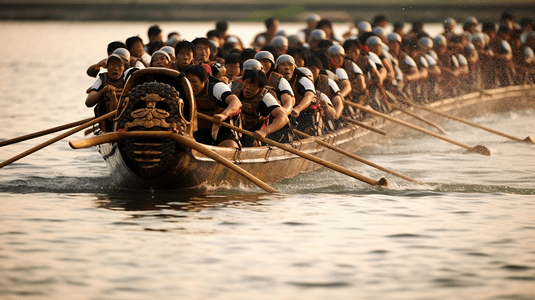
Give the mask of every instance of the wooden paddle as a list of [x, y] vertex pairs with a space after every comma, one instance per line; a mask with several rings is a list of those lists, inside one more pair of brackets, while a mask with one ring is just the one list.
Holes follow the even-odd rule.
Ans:
[[425, 106], [414, 103], [409, 104], [413, 106], [433, 113], [453, 120], [458, 121], [471, 126], [490, 132], [516, 141], [525, 142], [535, 144], [535, 140], [533, 137], [529, 136], [523, 139], [509, 135], [505, 133], [500, 132], [487, 127], [482, 126], [461, 118], [456, 117], [445, 113], [434, 110]]
[[74, 122], [55, 127], [29, 134], [6, 140], [2, 141], [0, 141], [0, 147], [1, 147], [12, 144], [31, 139], [46, 135], [67, 129], [86, 123], [94, 119], [94, 117], [90, 117], [92, 118], [88, 118]]
[[443, 134], [448, 134], [448, 132], [444, 130], [441, 126], [422, 117], [413, 113], [408, 111], [400, 105], [394, 104], [396, 103], [391, 103], [391, 106], [396, 109], [404, 113], [433, 127], [440, 131]]
[[358, 121], [345, 116], [342, 116], [343, 119], [348, 122], [366, 129], [370, 131], [384, 135], [387, 133], [379, 129], [375, 128], [363, 123], [363, 122]]
[[269, 193], [278, 193], [278, 191], [240, 167], [236, 165], [227, 159], [192, 139], [171, 132], [153, 131], [134, 131], [130, 132], [112, 132], [85, 139], [68, 142], [73, 149], [85, 148], [105, 143], [116, 142], [128, 138], [135, 138], [146, 137], [162, 139], [170, 139], [180, 144], [197, 151], [238, 173]]
[[90, 121], [83, 124], [73, 129], [45, 142], [38, 145], [9, 159], [1, 163], [0, 164], [0, 168], [1, 168], [14, 162], [45, 147], [50, 145], [64, 138], [80, 131], [88, 127], [107, 119], [115, 117], [116, 111], [112, 111], [98, 118], [94, 118]]
[[[364, 182], [373, 185], [380, 185], [388, 188], [388, 181], [385, 177], [377, 181], [352, 171], [330, 162], [324, 160], [286, 145], [279, 143], [267, 138], [264, 138], [260, 141], [269, 145], [274, 146], [291, 153], [317, 163], [331, 169], [342, 173]], [[253, 137], [255, 135], [251, 132], [224, 122], [220, 125], [241, 133], [245, 135]], [[198, 117], [213, 122], [213, 118], [201, 113], [198, 113]]]
[[489, 156], [491, 155], [490, 150], [483, 146], [479, 145], [475, 146], [476, 147], [471, 147], [467, 145], [448, 138], [425, 129], [388, 115], [363, 106], [350, 101], [344, 101], [345, 104], [351, 106], [355, 107], [370, 113], [376, 115], [380, 116], [386, 119], [399, 124], [421, 132], [443, 140], [464, 148], [472, 152], [484, 155]]
[[[358, 156], [348, 151], [342, 149], [333, 145], [327, 143], [319, 139], [320, 138], [313, 137], [315, 142], [325, 147], [347, 156], [365, 164], [369, 165], [373, 167], [388, 173], [399, 177], [411, 182], [419, 184], [423, 184], [418, 181], [413, 179], [391, 170], [376, 164], [372, 162]], [[311, 138], [312, 136], [298, 130], [294, 129], [293, 131], [297, 134], [305, 138]]]

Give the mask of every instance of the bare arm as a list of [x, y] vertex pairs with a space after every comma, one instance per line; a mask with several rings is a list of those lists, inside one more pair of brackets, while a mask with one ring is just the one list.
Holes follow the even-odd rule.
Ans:
[[294, 107], [293, 107], [291, 115], [294, 117], [298, 117], [303, 110], [309, 107], [312, 101], [315, 97], [315, 94], [311, 91], [306, 91], [304, 96], [303, 99], [301, 99], [300, 103]]
[[235, 113], [240, 109], [242, 105], [241, 102], [236, 95], [233, 94], [226, 97], [225, 101], [228, 105], [226, 109], [222, 112], [213, 116], [214, 121], [220, 124], [225, 120], [231, 115]]
[[270, 114], [273, 120], [269, 125], [261, 129], [254, 132], [254, 134], [253, 138], [256, 140], [260, 140], [264, 138], [269, 134], [281, 129], [282, 128], [289, 122], [289, 120], [285, 112], [282, 108], [283, 107], [276, 107]]

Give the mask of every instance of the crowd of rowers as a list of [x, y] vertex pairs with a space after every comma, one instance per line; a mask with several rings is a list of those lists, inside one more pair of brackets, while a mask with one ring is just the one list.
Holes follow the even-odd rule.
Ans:
[[343, 36], [344, 41], [336, 40], [331, 22], [313, 13], [307, 19], [307, 27], [295, 35], [287, 35], [279, 29], [279, 21], [273, 17], [265, 20], [266, 31], [257, 35], [249, 48], [245, 47], [239, 37], [227, 34], [229, 24], [225, 21], [216, 22], [216, 29], [209, 31], [206, 37], [199, 37], [191, 41], [181, 40], [178, 33], [171, 33], [164, 43], [161, 29], [156, 25], [149, 28], [149, 42], [146, 46], [139, 36], [130, 37], [124, 42], [111, 42], [107, 49], [109, 57], [88, 68], [87, 75], [99, 78], [88, 90], [86, 105], [90, 107], [97, 105], [108, 111], [114, 108], [115, 91], [121, 90], [129, 75], [140, 69], [150, 67], [171, 68], [183, 73], [191, 84], [198, 111], [213, 117], [215, 123], [232, 122], [254, 133], [254, 138], [241, 137], [223, 126], [214, 132], [212, 123], [199, 119], [198, 129], [194, 134], [195, 139], [204, 144], [234, 147], [259, 145], [259, 140], [266, 137], [282, 142], [291, 142], [295, 137], [294, 128], [313, 136], [336, 130], [346, 125], [346, 118], [360, 119], [366, 115], [343, 103], [350, 101], [389, 113], [399, 99], [423, 103], [489, 88], [535, 82], [535, 36], [533, 19], [522, 19], [519, 26], [511, 15], [504, 12], [498, 24], [486, 22], [480, 25], [475, 17], [468, 17], [463, 25], [463, 33], [455, 33], [456, 21], [451, 18], [444, 20], [444, 32], [434, 37], [426, 33], [422, 23], [414, 22], [410, 31], [406, 32], [403, 23], [389, 24], [387, 18], [381, 15], [375, 17], [372, 24], [366, 21], [354, 24]]

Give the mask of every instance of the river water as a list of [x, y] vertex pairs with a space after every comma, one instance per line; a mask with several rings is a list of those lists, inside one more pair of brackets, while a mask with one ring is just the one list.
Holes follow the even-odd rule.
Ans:
[[[0, 170], [0, 299], [535, 299], [535, 146], [516, 142], [456, 123], [445, 121], [442, 125], [456, 140], [471, 145], [485, 145], [493, 151], [491, 157], [468, 153], [458, 147], [416, 133], [393, 139], [389, 144], [367, 147], [356, 153], [370, 160], [426, 183], [420, 187], [349, 160], [340, 162], [345, 166], [372, 178], [386, 177], [397, 186], [390, 190], [373, 187], [328, 170], [321, 170], [273, 185], [281, 195], [267, 195], [255, 187], [228, 188], [208, 187], [183, 191], [120, 190], [115, 187], [104, 162], [95, 149], [71, 150], [65, 139]], [[4, 62], [0, 66], [0, 139], [6, 139], [92, 116], [92, 111], [84, 106], [85, 91], [94, 81], [85, 75], [86, 68], [104, 57], [107, 42], [139, 34], [144, 38], [150, 23], [2, 22], [0, 28]], [[535, 136], [535, 110], [481, 116], [471, 120], [521, 137]], [[164, 34], [176, 30], [188, 39], [200, 36], [213, 27], [211, 23], [161, 23]], [[0, 148], [0, 160], [5, 160], [52, 137], [48, 136]], [[262, 30], [262, 24], [231, 23], [230, 31], [247, 41]], [[282, 24], [289, 34], [295, 32], [302, 24]], [[341, 24], [337, 29], [340, 34], [348, 26]], [[69, 139], [84, 138], [80, 132]]]

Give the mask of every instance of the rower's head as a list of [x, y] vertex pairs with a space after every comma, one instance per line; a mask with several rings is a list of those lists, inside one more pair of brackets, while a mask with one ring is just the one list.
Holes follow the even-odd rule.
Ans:
[[148, 33], [149, 40], [150, 42], [157, 41], [163, 41], [163, 36], [162, 31], [158, 25], [154, 25], [150, 27], [149, 26]]
[[256, 95], [264, 88], [267, 83], [267, 78], [264, 72], [260, 70], [246, 70], [242, 78], [243, 82], [242, 83], [242, 92], [244, 97], [248, 99], [252, 98]]
[[321, 19], [321, 18], [318, 14], [314, 13], [308, 15], [306, 21], [309, 30], [310, 28], [311, 30], [316, 28], [318, 23]]
[[211, 50], [211, 44], [209, 40], [207, 38], [201, 37], [202, 38], [197, 38], [192, 41], [192, 45], [193, 44], [195, 48], [194, 53], [194, 60], [200, 62], [208, 62], [210, 58]]
[[305, 58], [308, 52], [304, 47], [297, 47], [295, 48], [290, 48], [287, 53], [287, 54], [292, 56], [293, 57], [295, 61], [296, 67], [304, 67], [305, 65]]
[[454, 18], [448, 17], [450, 18], [445, 19], [443, 26], [444, 26], [444, 31], [447, 32], [453, 32], [457, 24]]
[[463, 30], [469, 32], [469, 33], [473, 33], [477, 31], [478, 21], [474, 16], [469, 16], [465, 21], [463, 25]]
[[130, 52], [131, 56], [138, 58], [142, 58], [141, 57], [145, 51], [144, 50], [144, 45], [142, 39], [138, 36], [134, 36], [129, 38], [125, 41], [127, 48]]
[[228, 56], [225, 60], [225, 65], [227, 72], [227, 76], [229, 80], [233, 80], [236, 77], [241, 73], [240, 63], [239, 54], [233, 54]]
[[208, 83], [208, 74], [204, 67], [200, 65], [190, 65], [182, 71], [190, 83], [195, 96], [200, 95], [203, 91]]
[[242, 68], [244, 73], [249, 70], [259, 70], [264, 72], [264, 70], [263, 66], [258, 60], [254, 59], [248, 59], [243, 63], [243, 67]]
[[125, 70], [125, 62], [123, 58], [117, 54], [113, 54], [108, 57], [108, 58], [106, 62], [107, 67], [108, 75], [111, 80], [115, 81], [121, 78], [122, 77]]
[[280, 74], [287, 80], [289, 80], [293, 77], [294, 73], [296, 67], [294, 58], [291, 56], [286, 54], [282, 54], [284, 55], [279, 56], [276, 62], [275, 70]]
[[273, 55], [271, 52], [264, 50], [257, 52], [254, 57], [257, 60], [261, 63], [263, 67], [266, 74], [270, 73], [275, 63], [275, 60]]
[[398, 33], [392, 32], [387, 35], [388, 46], [390, 50], [388, 51], [391, 53], [395, 56], [398, 56], [400, 51], [400, 49], [402, 42], [402, 38]]
[[357, 27], [359, 34], [360, 35], [367, 32], [371, 32], [372, 30], [372, 26], [369, 22], [365, 21], [363, 21], [359, 23], [358, 22]]
[[359, 40], [357, 39], [347, 39], [343, 44], [344, 52], [345, 50], [346, 55], [350, 58], [355, 62], [356, 62], [360, 55], [360, 47], [361, 45]]
[[118, 48], [111, 54], [116, 54], [120, 56], [125, 62], [128, 66], [130, 62], [130, 52], [125, 48]]
[[159, 51], [156, 51], [152, 54], [151, 59], [150, 66], [153, 67], [167, 67], [171, 61], [170, 57], [167, 53], [167, 52], [161, 50], [157, 50]]
[[173, 47], [169, 46], [165, 46], [161, 48], [158, 50], [166, 52], [169, 56], [172, 63], [175, 59], [175, 49]]
[[[308, 77], [313, 81], [311, 82], [316, 82], [316, 81], [320, 74], [320, 72], [323, 68], [323, 65], [321, 61], [316, 55], [312, 54], [311, 54], [306, 57], [306, 69], [309, 70], [310, 74], [312, 78]], [[302, 72], [306, 74], [308, 75], [306, 71]]]
[[288, 39], [284, 36], [280, 35], [278, 36], [277, 36], [273, 39], [272, 44], [277, 50], [280, 54], [286, 54], [286, 53], [288, 49]]
[[194, 46], [191, 42], [187, 41], [179, 41], [175, 46], [175, 53], [176, 65], [178, 68], [178, 70], [181, 70], [192, 64], [193, 60]]
[[267, 32], [274, 35], [277, 32], [279, 24], [279, 20], [277, 18], [273, 17], [270, 17], [264, 20], [265, 27], [266, 25]]
[[343, 63], [345, 55], [345, 51], [343, 47], [339, 45], [333, 45], [328, 48], [327, 52], [331, 60], [332, 59], [338, 66], [339, 67], [341, 67]]
[[446, 38], [443, 35], [439, 35], [432, 39], [433, 45], [433, 47], [437, 54], [442, 54], [446, 52], [447, 48], [447, 42]]

